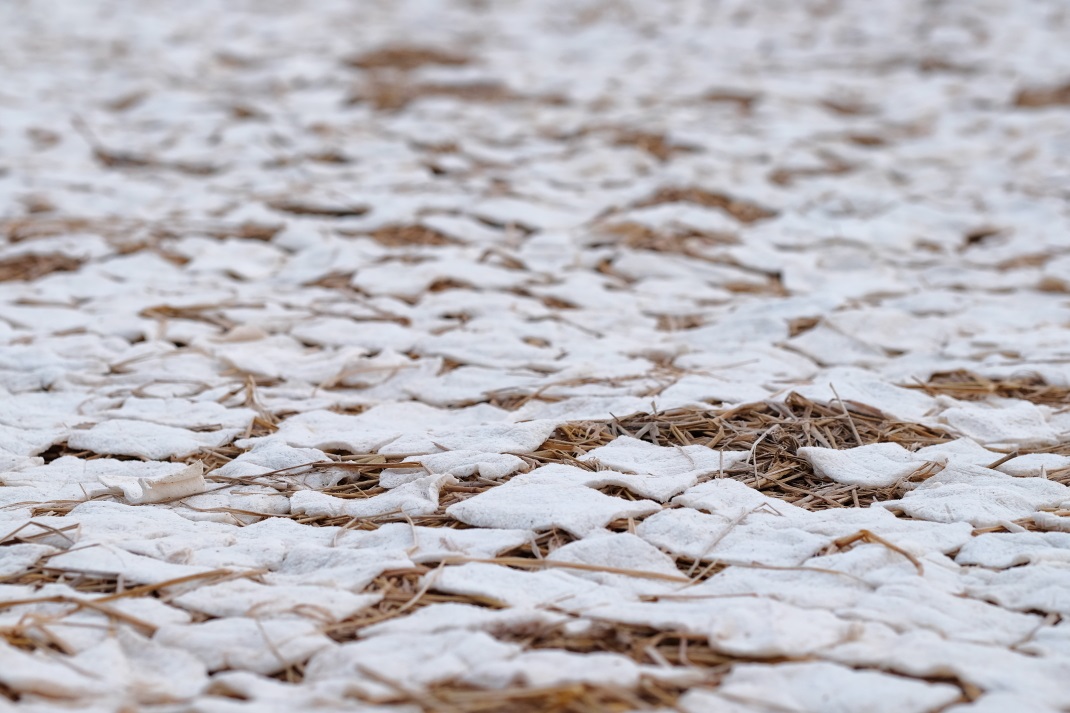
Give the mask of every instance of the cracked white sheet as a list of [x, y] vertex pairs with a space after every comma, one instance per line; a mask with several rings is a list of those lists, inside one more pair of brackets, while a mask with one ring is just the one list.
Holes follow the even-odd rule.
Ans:
[[[0, 599], [0, 710], [367, 711], [401, 713], [454, 706], [453, 693], [579, 686], [617, 707], [659, 711], [669, 695], [688, 713], [1065, 711], [1070, 700], [1070, 353], [1069, 208], [1070, 14], [1060, 0], [902, 3], [654, 0], [167, 2], [12, 0], [0, 6]], [[670, 427], [625, 428], [630, 414], [727, 413], [698, 442], [680, 447]], [[768, 402], [762, 440], [785, 448], [774, 467], [734, 434], [733, 409]], [[792, 405], [799, 396], [829, 406], [852, 435], [839, 441]], [[1038, 388], [933, 390], [926, 382], [956, 383], [962, 372]], [[793, 504], [751, 486], [805, 495], [811, 468], [826, 495]], [[892, 422], [882, 443], [863, 442], [853, 418]], [[616, 435], [568, 453], [563, 439], [584, 444], [592, 419]], [[688, 645], [730, 665], [715, 675], [687, 658]]]

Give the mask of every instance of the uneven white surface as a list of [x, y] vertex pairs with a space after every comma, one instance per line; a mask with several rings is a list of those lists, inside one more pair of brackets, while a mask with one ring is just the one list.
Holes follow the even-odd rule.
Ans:
[[[490, 690], [577, 684], [631, 691], [644, 679], [683, 689], [682, 711], [746, 711], [1070, 711], [1070, 490], [1057, 479], [1070, 457], [1036, 452], [1070, 441], [1067, 410], [1002, 397], [966, 402], [900, 386], [959, 368], [997, 379], [1035, 372], [1054, 385], [1070, 386], [1070, 105], [1016, 107], [1017, 92], [1070, 83], [1070, 11], [1060, 0], [953, 2], [617, 0], [293, 0], [286, 2], [11, 0], [0, 8], [0, 269], [38, 255], [71, 269], [0, 286], [0, 710], [421, 711], [425, 687], [461, 685]], [[799, 453], [831, 482], [897, 491], [878, 507], [806, 511], [730, 479], [752, 465], [750, 452], [663, 446], [624, 436], [570, 464], [540, 466], [530, 456], [561, 423], [680, 408], [717, 408], [784, 398], [792, 390], [819, 402], [850, 402], [962, 437], [930, 448], [818, 444]], [[718, 684], [697, 666], [525, 645], [548, 632], [577, 637], [605, 626], [685, 632], [740, 660]], [[379, 604], [377, 577], [419, 571], [421, 592], [464, 595], [491, 606], [445, 603], [411, 607], [337, 642], [346, 621]], [[385, 492], [361, 498], [322, 492], [353, 473], [307, 464], [375, 452], [413, 465], [382, 472]], [[347, 60], [397, 44], [432, 48], [470, 61], [374, 69]], [[492, 560], [553, 531], [572, 540], [529, 568]], [[236, 443], [244, 453], [208, 474], [195, 461]], [[76, 591], [84, 578], [104, 578], [132, 597]], [[348, 519], [345, 528], [300, 524], [316, 514]], [[722, 198], [699, 201], [666, 189], [699, 189]], [[38, 587], [23, 576], [42, 570], [61, 580]], [[443, 508], [443, 492], [484, 491]], [[650, 250], [643, 229], [681, 250]], [[434, 244], [403, 244], [417, 226]], [[418, 526], [420, 516], [468, 528]]]

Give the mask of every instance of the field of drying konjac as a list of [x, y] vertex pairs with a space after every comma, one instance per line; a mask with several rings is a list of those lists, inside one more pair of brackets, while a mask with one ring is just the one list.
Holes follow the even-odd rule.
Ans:
[[1070, 7], [1059, 0], [962, 2], [570, 0], [7, 1], [0, 15], [0, 711], [419, 711], [1045, 713], [1070, 710], [1070, 49]]

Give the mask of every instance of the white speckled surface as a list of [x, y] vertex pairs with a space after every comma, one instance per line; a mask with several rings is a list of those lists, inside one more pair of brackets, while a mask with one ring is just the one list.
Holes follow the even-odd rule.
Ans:
[[[1069, 711], [1070, 697], [1069, 405], [992, 397], [968, 401], [902, 387], [956, 369], [997, 380], [1035, 373], [1054, 386], [1070, 386], [1070, 10], [1057, 0], [775, 2], [680, 0], [235, 0], [6, 0], [0, 17], [0, 711], [371, 711], [470, 710], [434, 692], [574, 686], [617, 691], [634, 709], [659, 709], [646, 684], [668, 690], [688, 713]], [[656, 445], [625, 435], [574, 462], [543, 465], [533, 455], [561, 423], [785, 400], [792, 391], [819, 402], [837, 401], [962, 438], [925, 449], [817, 442], [797, 455], [831, 483], [892, 489], [881, 506], [804, 510], [730, 478], [752, 466], [749, 451]], [[661, 631], [697, 637], [728, 666], [564, 645], [609, 632], [617, 643]], [[564, 539], [545, 559], [498, 558], [555, 529]], [[344, 490], [375, 457], [392, 460], [373, 495]], [[410, 592], [382, 590], [383, 575], [409, 577]], [[366, 615], [389, 599], [388, 617]], [[432, 52], [373, 53], [403, 46]]]

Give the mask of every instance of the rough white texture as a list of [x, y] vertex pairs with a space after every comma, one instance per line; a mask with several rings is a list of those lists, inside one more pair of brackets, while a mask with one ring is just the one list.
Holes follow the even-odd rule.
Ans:
[[492, 557], [504, 551], [532, 543], [535, 534], [528, 530], [509, 530], [482, 528], [462, 529], [417, 526], [407, 523], [387, 523], [371, 531], [356, 531], [347, 533], [343, 541], [348, 546], [371, 551], [402, 550], [415, 562], [426, 563], [435, 563], [446, 559], [463, 557], [484, 558]]
[[1059, 532], [1065, 532], [1070, 533], [1070, 518], [1065, 515], [1058, 515], [1047, 512], [1037, 512], [1033, 514], [1033, 521], [1041, 530]]
[[671, 446], [657, 445], [622, 435], [611, 443], [588, 452], [579, 458], [582, 462], [594, 460], [603, 466], [628, 473], [639, 473], [658, 476], [677, 475], [693, 472], [704, 474], [719, 472], [732, 467], [747, 457], [747, 452], [732, 452], [714, 451], [700, 445]]
[[173, 599], [174, 604], [187, 610], [221, 618], [234, 617], [268, 618], [298, 615], [317, 620], [332, 622], [342, 620], [379, 601], [381, 597], [375, 594], [359, 595], [346, 591], [327, 587], [298, 585], [287, 586], [281, 585], [267, 586], [244, 579], [238, 579], [218, 584], [200, 587]]
[[1070, 614], [1070, 566], [1063, 563], [1045, 563], [1022, 569], [1012, 569], [995, 572], [980, 570], [970, 576], [974, 583], [966, 587], [971, 596], [995, 602], [1007, 608], [1023, 611], [1038, 611], [1066, 615]]
[[76, 547], [49, 559], [49, 568], [74, 574], [87, 573], [102, 575], [120, 576], [127, 582], [142, 584], [156, 583], [207, 572], [209, 568], [172, 563], [151, 557], [129, 552], [115, 545], [85, 542], [83, 547]]
[[[694, 485], [701, 476], [719, 473], [731, 468], [748, 457], [748, 452], [733, 452], [715, 451], [701, 446], [669, 447], [659, 446], [628, 437], [619, 437], [610, 444], [590, 451], [579, 458], [581, 462], [595, 463], [608, 469], [647, 476], [640, 487], [644, 490], [642, 494], [663, 502], [685, 489]], [[625, 484], [628, 479], [621, 479], [620, 484]]]
[[20, 574], [33, 566], [44, 556], [59, 552], [57, 548], [51, 546], [25, 543], [10, 545], [0, 549], [0, 580]]
[[225, 429], [207, 432], [194, 431], [183, 428], [141, 421], [114, 419], [100, 423], [85, 431], [72, 431], [66, 442], [71, 448], [88, 450], [100, 454], [138, 456], [152, 460], [160, 460], [168, 458], [183, 458], [196, 454], [203, 448], [219, 447], [232, 441], [241, 431], [235, 429], [229, 430]]
[[[829, 663], [793, 663], [774, 666], [755, 664], [738, 665], [726, 678], [719, 690], [719, 696], [734, 702], [762, 706], [767, 709], [819, 713], [836, 713], [860, 710], [891, 713], [908, 711], [922, 713], [935, 710], [958, 699], [960, 690], [948, 684], [934, 684], [908, 680], [873, 671], [859, 671]], [[701, 710], [692, 704], [685, 704], [685, 710]]]
[[306, 679], [315, 684], [339, 678], [374, 699], [387, 697], [393, 690], [390, 684], [405, 686], [423, 686], [442, 681], [478, 674], [480, 667], [502, 659], [511, 659], [520, 653], [519, 645], [502, 643], [485, 633], [456, 630], [436, 634], [418, 633], [387, 634], [340, 646], [312, 659], [306, 669]]
[[654, 673], [653, 667], [641, 667], [623, 655], [604, 653], [583, 655], [564, 651], [523, 651], [516, 644], [503, 644], [484, 633], [459, 630], [436, 633], [407, 634], [382, 634], [315, 657], [309, 664], [306, 674], [313, 683], [322, 684], [341, 679], [370, 698], [385, 697], [394, 686], [423, 686], [453, 680], [493, 689], [519, 685], [537, 687], [565, 686], [578, 683], [597, 683], [629, 688], [637, 685], [640, 675]]
[[1021, 565], [1047, 562], [1062, 563], [1070, 563], [1070, 533], [1016, 532], [1018, 533], [986, 533], [973, 538], [965, 544], [955, 557], [956, 562], [963, 565], [978, 565], [988, 568], [1004, 569]]
[[477, 475], [481, 478], [496, 480], [508, 476], [525, 467], [525, 461], [515, 455], [507, 454], [490, 453], [483, 451], [471, 451], [459, 450], [444, 453], [420, 456], [413, 456], [405, 459], [420, 464], [432, 474], [447, 474], [459, 478], [464, 478]]
[[576, 481], [571, 476], [587, 478], [583, 471], [565, 466], [548, 466], [517, 477], [503, 485], [484, 492], [447, 508], [446, 514], [466, 524], [481, 527], [545, 530], [558, 527], [580, 537], [617, 519], [647, 515], [661, 509], [658, 504], [647, 500], [631, 501], [603, 494]]
[[774, 528], [764, 521], [745, 524], [737, 521], [701, 513], [688, 508], [663, 511], [645, 519], [635, 531], [640, 537], [676, 556], [696, 560], [746, 564], [757, 563], [773, 566], [793, 566], [801, 563], [828, 543], [828, 538], [796, 528]]
[[365, 498], [345, 499], [310, 490], [299, 491], [290, 498], [290, 506], [293, 513], [309, 515], [325, 515], [329, 517], [346, 516], [356, 518], [371, 517], [392, 513], [404, 513], [410, 515], [425, 515], [434, 513], [438, 509], [439, 493], [443, 485], [457, 481], [451, 474], [427, 476], [380, 494]]
[[[0, 8], [0, 711], [402, 712], [451, 707], [451, 686], [479, 699], [501, 689], [588, 685], [590, 698], [642, 709], [641, 679], [694, 687], [679, 705], [685, 711], [1046, 711], [1066, 708], [1070, 571], [1070, 414], [1057, 389], [1070, 386], [1070, 216], [1066, 122], [1070, 21], [1063, 0], [960, 2], [612, 0], [295, 0], [280, 2], [7, 0]], [[689, 647], [709, 647], [729, 661], [723, 671], [688, 665]], [[759, 447], [735, 417], [762, 401]], [[950, 680], [980, 697], [966, 704]], [[771, 466], [762, 445], [784, 449]], [[871, 443], [879, 418], [888, 442]]]
[[[937, 406], [936, 400], [920, 391], [907, 389], [875, 379], [864, 370], [837, 368], [814, 378], [814, 383], [797, 389], [798, 394], [823, 402], [839, 401], [859, 403], [879, 410], [892, 417], [903, 421], [916, 422], [924, 420]], [[910, 314], [903, 314], [909, 320], [914, 319]], [[870, 316], [863, 313], [862, 318]]]
[[843, 644], [825, 654], [831, 659], [857, 666], [876, 667], [892, 672], [912, 676], [952, 675], [989, 693], [1006, 692], [1034, 699], [1047, 706], [1064, 706], [1067, 687], [1065, 676], [1070, 672], [1070, 661], [1060, 657], [1031, 657], [1006, 648], [947, 640], [935, 633], [920, 631], [900, 634], [888, 628], [872, 630], [858, 641]]
[[725, 478], [708, 481], [689, 489], [681, 495], [674, 499], [674, 503], [732, 520], [741, 520], [753, 513], [757, 515], [770, 515], [780, 517], [805, 516], [806, 512], [801, 508], [765, 495], [734, 480]]
[[1070, 456], [1060, 455], [1052, 453], [1034, 453], [1019, 456], [999, 465], [996, 469], [1007, 474], [1022, 477], [1045, 476], [1049, 473], [1070, 468]]
[[228, 408], [214, 401], [195, 401], [187, 399], [169, 398], [143, 398], [133, 397], [125, 400], [118, 409], [101, 412], [105, 416], [111, 418], [147, 421], [164, 425], [194, 429], [226, 428], [243, 429], [249, 426], [256, 415], [254, 410], [246, 408]]
[[1003, 458], [1003, 454], [985, 448], [971, 438], [958, 438], [949, 442], [939, 443], [919, 449], [914, 454], [919, 458], [929, 462], [957, 465], [966, 465], [987, 466]]
[[164, 646], [177, 648], [191, 653], [203, 662], [209, 671], [231, 668], [269, 675], [283, 670], [289, 666], [306, 662], [315, 652], [335, 646], [331, 640], [319, 632], [317, 623], [305, 619], [293, 618], [266, 619], [231, 617], [198, 624], [170, 625], [162, 627], [155, 634], [154, 641]]
[[101, 483], [113, 490], [118, 491], [126, 501], [132, 504], [141, 504], [172, 501], [203, 493], [207, 487], [203, 476], [204, 470], [203, 464], [195, 463], [180, 471], [155, 478], [141, 478], [133, 479], [109, 476], [100, 476]]
[[711, 648], [722, 653], [748, 658], [766, 658], [786, 656], [791, 652], [808, 655], [851, 639], [859, 628], [829, 612], [798, 607], [764, 598], [745, 595], [733, 596], [694, 596], [688, 589], [680, 589], [679, 602], [668, 596], [665, 601], [612, 604], [592, 610], [591, 615], [602, 620], [670, 630], [680, 630], [707, 637]]
[[1043, 507], [1056, 507], [1070, 499], [1070, 488], [1060, 483], [1037, 477], [1015, 477], [977, 466], [949, 466], [897, 500], [883, 501], [880, 506], [899, 510], [914, 518], [948, 523], [966, 521], [980, 528], [1031, 516]]
[[1045, 626], [1038, 629], [1032, 636], [1030, 640], [1020, 645], [1020, 650], [1024, 652], [1039, 655], [1053, 655], [1065, 657], [1070, 653], [1070, 626], [1065, 618], [1062, 622], [1053, 626]]
[[396, 633], [429, 634], [456, 629], [487, 632], [493, 634], [532, 632], [551, 629], [569, 621], [569, 616], [539, 609], [528, 609], [517, 607], [498, 610], [457, 603], [440, 603], [423, 608], [410, 615], [370, 625], [362, 631], [365, 636]]
[[168, 649], [133, 632], [122, 630], [115, 636], [64, 661], [37, 653], [29, 654], [0, 641], [0, 681], [13, 690], [40, 695], [56, 704], [56, 699], [76, 701], [85, 697], [111, 699], [113, 705], [124, 705], [174, 703], [195, 696], [206, 681], [205, 667], [199, 660], [185, 652]]
[[316, 585], [339, 588], [355, 592], [360, 591], [385, 571], [406, 568], [412, 564], [405, 552], [397, 550], [355, 549], [308, 544], [298, 544], [285, 547], [284, 552], [268, 574], [263, 576], [268, 584], [305, 585]]
[[1055, 713], [1058, 709], [1053, 706], [1048, 705], [1027, 694], [1020, 694], [999, 692], [984, 695], [976, 700], [966, 704], [956, 705], [946, 709], [947, 713], [999, 713], [1010, 710], [1028, 710], [1040, 713]]
[[998, 408], [967, 405], [950, 407], [941, 412], [940, 419], [955, 430], [985, 445], [1008, 445], [1041, 446], [1050, 445], [1058, 442], [1058, 435], [1038, 406], [1025, 401], [1005, 403]]
[[522, 571], [494, 564], [468, 563], [428, 574], [427, 578], [436, 590], [451, 593], [473, 595], [512, 607], [539, 607], [581, 612], [590, 607], [603, 605], [609, 602], [634, 599], [637, 595], [579, 577], [567, 568], [550, 568], [540, 571]]
[[812, 447], [799, 448], [797, 453], [809, 461], [817, 474], [840, 483], [873, 487], [887, 487], [907, 478], [921, 467], [912, 453], [895, 443], [880, 443], [846, 450]]

